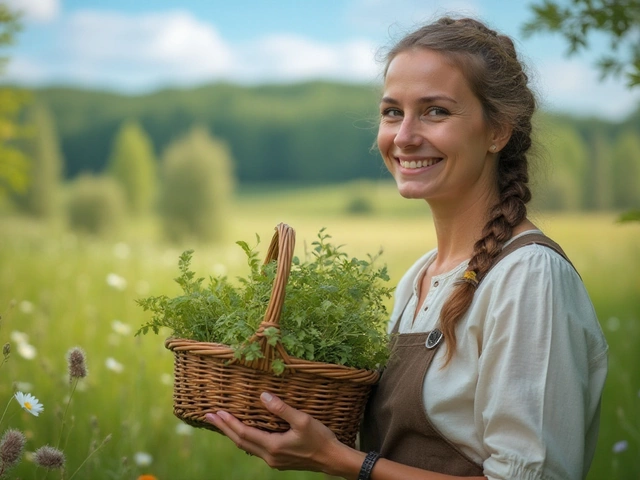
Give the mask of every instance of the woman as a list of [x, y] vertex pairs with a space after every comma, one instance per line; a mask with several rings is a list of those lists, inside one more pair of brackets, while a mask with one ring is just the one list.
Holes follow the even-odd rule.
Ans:
[[403, 197], [425, 199], [430, 206], [437, 236], [437, 248], [416, 261], [399, 283], [389, 329], [400, 334], [394, 337], [392, 358], [367, 409], [361, 435], [362, 453], [339, 443], [325, 426], [266, 392], [261, 396], [266, 408], [291, 423], [291, 431], [275, 435], [249, 428], [223, 411], [207, 418], [245, 451], [263, 458], [273, 468], [320, 471], [349, 479], [437, 479], [470, 477], [496, 479], [584, 479], [596, 448], [601, 394], [607, 370], [607, 347], [591, 303], [579, 276], [557, 245], [546, 239], [526, 215], [526, 204], [530, 199], [527, 169], [535, 101], [511, 40], [472, 20], [443, 18], [404, 37], [387, 55], [377, 146]]

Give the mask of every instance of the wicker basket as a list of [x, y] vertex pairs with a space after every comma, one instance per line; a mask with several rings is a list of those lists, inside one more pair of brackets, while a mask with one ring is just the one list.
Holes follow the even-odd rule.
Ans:
[[[227, 345], [183, 339], [168, 338], [164, 345], [174, 353], [174, 415], [190, 425], [220, 431], [204, 420], [205, 414], [223, 410], [229, 412], [247, 425], [271, 432], [282, 432], [289, 429], [289, 424], [265, 410], [259, 398], [261, 392], [268, 391], [278, 396], [291, 406], [313, 416], [331, 429], [341, 442], [353, 447], [371, 387], [379, 380], [379, 372], [305, 360], [289, 357], [280, 342], [274, 347], [268, 344], [262, 332], [268, 327], [278, 327], [285, 296], [285, 289], [289, 276], [295, 243], [295, 231], [286, 224], [278, 224], [264, 263], [278, 259], [277, 271], [269, 303], [263, 321], [250, 341], [259, 342], [264, 358], [249, 362], [235, 359], [233, 350]], [[270, 365], [274, 358], [281, 358], [285, 364], [284, 374], [277, 376], [271, 372]]]

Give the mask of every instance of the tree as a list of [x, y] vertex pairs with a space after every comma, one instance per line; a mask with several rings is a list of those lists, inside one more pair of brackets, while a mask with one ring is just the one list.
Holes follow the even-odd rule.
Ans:
[[120, 183], [125, 194], [128, 208], [136, 215], [148, 212], [155, 200], [157, 189], [157, 163], [152, 144], [147, 134], [136, 121], [126, 121], [122, 125], [115, 138], [107, 166], [108, 173]]
[[160, 210], [167, 236], [175, 242], [189, 238], [195, 238], [203, 240], [219, 240], [224, 232], [225, 213], [234, 183], [231, 154], [225, 143], [211, 137], [204, 127], [196, 127], [169, 146], [163, 156], [162, 164]]
[[613, 164], [613, 182], [615, 186], [613, 198], [614, 206], [618, 208], [629, 208], [635, 205], [640, 205], [640, 138], [636, 132], [630, 130], [626, 130], [619, 135], [616, 140], [614, 145]]
[[544, 182], [534, 196], [538, 207], [544, 209], [559, 210], [563, 209], [578, 210], [584, 206], [583, 200], [585, 179], [587, 172], [587, 163], [588, 155], [587, 150], [581, 137], [571, 125], [558, 121], [548, 121], [545, 127], [544, 144], [545, 150], [549, 152], [550, 171]]
[[[523, 26], [523, 33], [527, 36], [537, 32], [545, 31], [561, 33], [569, 43], [569, 54], [574, 54], [581, 50], [588, 48], [588, 38], [594, 32], [602, 34], [608, 39], [611, 47], [610, 52], [602, 56], [597, 63], [603, 78], [609, 75], [626, 77], [630, 89], [640, 87], [640, 46], [638, 39], [640, 32], [640, 0], [571, 0], [571, 5], [567, 7], [567, 1], [544, 0], [540, 3], [532, 5], [533, 18]], [[637, 221], [640, 217], [640, 210], [633, 210], [621, 215], [619, 221]]]
[[[29, 164], [28, 157], [17, 147], [16, 142], [27, 135], [27, 131], [19, 122], [19, 116], [24, 106], [29, 101], [29, 95], [23, 91], [3, 86], [0, 90], [0, 197], [4, 196], [9, 192], [24, 192], [27, 187], [29, 171]], [[0, 48], [13, 44], [15, 34], [20, 30], [19, 15], [8, 8], [4, 3], [0, 3]], [[8, 59], [0, 56], [0, 74], [2, 74]]]
[[33, 126], [33, 135], [21, 142], [22, 149], [31, 160], [32, 164], [30, 180], [23, 195], [14, 195], [16, 202], [26, 212], [34, 216], [42, 218], [51, 217], [56, 211], [58, 207], [63, 164], [62, 156], [55, 126], [49, 111], [43, 105], [35, 105], [27, 110], [28, 124]]
[[604, 77], [611, 75], [626, 77], [629, 87], [640, 85], [640, 48], [638, 44], [638, 36], [640, 32], [640, 0], [571, 0], [570, 5], [566, 1], [542, 0], [542, 2], [531, 6], [534, 17], [522, 27], [525, 37], [537, 32], [546, 31], [560, 33], [569, 42], [569, 55], [589, 48], [589, 37], [596, 31], [608, 38], [611, 48], [610, 52], [601, 56], [596, 64]]

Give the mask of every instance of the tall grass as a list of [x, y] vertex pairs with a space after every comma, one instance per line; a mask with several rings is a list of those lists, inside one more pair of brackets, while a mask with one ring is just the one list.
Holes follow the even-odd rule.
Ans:
[[[217, 245], [168, 245], [159, 240], [154, 221], [138, 223], [119, 236], [103, 240], [73, 235], [61, 226], [36, 224], [20, 218], [4, 218], [0, 236], [0, 343], [12, 342], [12, 356], [0, 369], [0, 405], [9, 400], [16, 387], [29, 390], [44, 404], [45, 410], [37, 419], [11, 403], [1, 429], [13, 426], [27, 432], [27, 449], [31, 451], [44, 444], [55, 444], [61, 433], [61, 416], [69, 390], [65, 359], [66, 350], [79, 344], [86, 352], [90, 372], [73, 396], [63, 436], [67, 460], [66, 479], [108, 433], [113, 439], [87, 461], [75, 478], [110, 479], [134, 478], [143, 473], [151, 473], [160, 479], [321, 479], [320, 474], [272, 471], [259, 460], [239, 452], [224, 436], [183, 426], [171, 413], [172, 354], [163, 348], [163, 335], [132, 336], [146, 315], [134, 300], [149, 295], [179, 293], [176, 283], [178, 255], [186, 248], [195, 248], [193, 267], [201, 276], [225, 272], [231, 276], [244, 274], [244, 256], [235, 240], [253, 241], [257, 232], [261, 237], [264, 252], [277, 222], [285, 221], [296, 229], [299, 252], [323, 226], [350, 255], [361, 256], [384, 249], [383, 257], [394, 284], [413, 260], [436, 244], [425, 204], [398, 199], [394, 187], [381, 184], [359, 184], [356, 194], [371, 204], [370, 215], [350, 216], [346, 207], [354, 195], [352, 189], [336, 187], [274, 192], [246, 192], [238, 199], [225, 240]], [[561, 243], [578, 268], [590, 293], [610, 345], [610, 372], [603, 400], [601, 434], [590, 478], [640, 478], [640, 275], [640, 224], [616, 225], [613, 215], [538, 215], [533, 218], [545, 232]], [[11, 332], [24, 332], [37, 353], [33, 360], [21, 357]], [[27, 458], [14, 471], [23, 480], [45, 477]]]

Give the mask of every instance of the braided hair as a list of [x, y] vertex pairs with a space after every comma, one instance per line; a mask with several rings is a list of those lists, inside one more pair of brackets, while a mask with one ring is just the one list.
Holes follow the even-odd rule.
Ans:
[[456, 345], [455, 326], [471, 305], [478, 282], [488, 270], [506, 242], [512, 237], [514, 228], [526, 218], [527, 210], [526, 205], [530, 200], [527, 152], [531, 147], [532, 117], [536, 107], [535, 97], [528, 85], [528, 77], [518, 57], [512, 40], [508, 37], [497, 33], [475, 19], [466, 18], [456, 19], [444, 17], [407, 35], [387, 52], [385, 74], [389, 65], [395, 56], [404, 51], [420, 48], [436, 51], [444, 56], [463, 72], [472, 90], [482, 105], [484, 118], [490, 126], [498, 129], [507, 127], [513, 129], [509, 141], [498, 154], [496, 179], [499, 201], [490, 208], [482, 236], [474, 245], [473, 253], [462, 280], [457, 283], [442, 309], [440, 316], [440, 327], [444, 335], [447, 346], [446, 365], [452, 359]]

